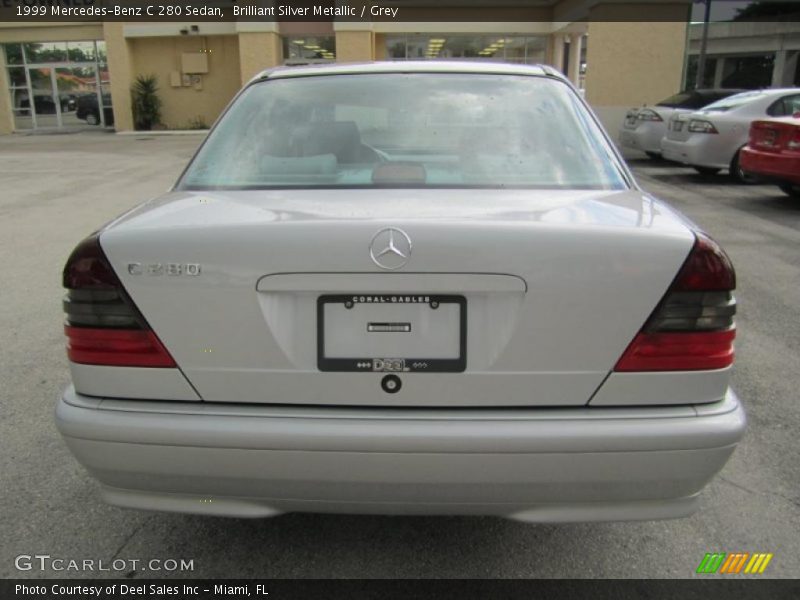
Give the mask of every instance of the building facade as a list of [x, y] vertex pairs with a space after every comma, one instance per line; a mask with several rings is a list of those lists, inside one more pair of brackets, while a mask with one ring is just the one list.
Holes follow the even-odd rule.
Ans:
[[[703, 87], [755, 89], [769, 87], [787, 87], [800, 86], [800, 25], [796, 19], [780, 22], [776, 21], [760, 22], [722, 22], [709, 24], [706, 60]], [[685, 87], [694, 87], [702, 32], [702, 24], [691, 24], [687, 51], [689, 55], [686, 72]]]
[[[549, 64], [565, 72], [584, 93], [609, 128], [615, 128], [629, 106], [657, 101], [678, 91], [684, 78], [689, 0], [664, 1], [646, 5], [653, 20], [647, 23], [624, 21], [634, 2], [601, 3], [595, 0], [505, 0], [503, 9], [460, 6], [447, 2], [443, 8], [418, 11], [420, 21], [234, 22], [137, 23], [111, 22], [0, 24], [0, 133], [108, 126], [124, 132], [134, 129], [130, 87], [139, 75], [154, 75], [159, 86], [163, 126], [169, 129], [203, 128], [211, 125], [242, 85], [261, 70], [275, 66], [337, 61], [460, 59]], [[446, 21], [447, 14], [458, 15], [458, 20]]]

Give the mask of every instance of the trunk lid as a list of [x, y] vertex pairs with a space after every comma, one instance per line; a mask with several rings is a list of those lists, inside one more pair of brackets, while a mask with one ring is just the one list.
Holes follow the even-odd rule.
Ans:
[[[694, 237], [689, 226], [666, 206], [638, 191], [347, 190], [176, 192], [134, 210], [104, 229], [99, 240], [124, 286], [203, 401], [248, 403], [416, 406], [545, 406], [586, 405], [660, 300], [691, 249]], [[402, 390], [391, 395], [380, 388], [385, 372], [321, 371], [319, 321], [324, 320], [325, 345], [332, 356], [377, 352], [398, 358], [389, 348], [408, 353], [426, 352], [451, 360], [462, 339], [465, 361], [462, 372], [401, 372]], [[407, 233], [413, 248], [407, 264], [391, 272], [378, 267], [369, 254], [373, 238], [388, 227]], [[320, 296], [376, 298], [349, 314], [342, 301], [320, 308]], [[465, 298], [464, 332], [460, 328], [460, 313], [450, 305], [431, 310], [430, 296]], [[364, 326], [409, 324], [411, 334], [382, 330], [373, 339]], [[396, 307], [390, 305], [392, 296], [404, 298]]]
[[675, 109], [669, 117], [666, 135], [667, 139], [679, 141], [686, 141], [693, 135], [688, 130], [688, 122], [697, 114], [690, 111]]

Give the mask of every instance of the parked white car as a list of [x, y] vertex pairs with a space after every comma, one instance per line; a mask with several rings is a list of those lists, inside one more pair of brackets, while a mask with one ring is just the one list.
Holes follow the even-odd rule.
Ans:
[[259, 518], [294, 511], [405, 514], [487, 514], [534, 522], [672, 518], [696, 511], [700, 492], [725, 464], [745, 430], [744, 410], [729, 384], [734, 354], [735, 273], [723, 250], [682, 216], [640, 189], [576, 89], [550, 67], [424, 61], [268, 70], [246, 86], [207, 138], [172, 191], [131, 211], [78, 244], [63, 270], [71, 383], [57, 406], [56, 423], [70, 450], [101, 484], [104, 499], [122, 507]]
[[630, 109], [626, 114], [622, 127], [619, 132], [619, 140], [622, 147], [643, 152], [653, 159], [661, 157], [661, 141], [667, 132], [667, 124], [673, 115], [682, 112], [692, 112], [719, 100], [744, 91], [739, 89], [701, 89], [681, 92], [651, 106]]
[[750, 180], [739, 164], [739, 152], [747, 143], [751, 123], [755, 120], [770, 117], [789, 116], [800, 110], [800, 88], [779, 89], [768, 89], [744, 92], [714, 103], [697, 112], [673, 115], [669, 122], [668, 131], [661, 144], [663, 158], [691, 166], [703, 175], [713, 175], [726, 168], [734, 179], [742, 182]]

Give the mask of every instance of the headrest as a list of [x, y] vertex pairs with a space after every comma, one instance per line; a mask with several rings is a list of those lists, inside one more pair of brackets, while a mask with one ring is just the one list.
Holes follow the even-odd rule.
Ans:
[[339, 163], [358, 163], [361, 150], [361, 140], [358, 128], [354, 121], [334, 121], [330, 122], [316, 122], [309, 125], [300, 143], [301, 154], [305, 156], [327, 154], [334, 154]]

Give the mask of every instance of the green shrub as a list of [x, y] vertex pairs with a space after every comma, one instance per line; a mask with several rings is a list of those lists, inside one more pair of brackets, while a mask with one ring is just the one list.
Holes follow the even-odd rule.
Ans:
[[158, 92], [157, 77], [154, 75], [140, 75], [136, 79], [131, 88], [134, 125], [137, 130], [150, 130], [156, 125], [160, 124], [161, 118], [161, 109], [162, 103], [157, 93]]

